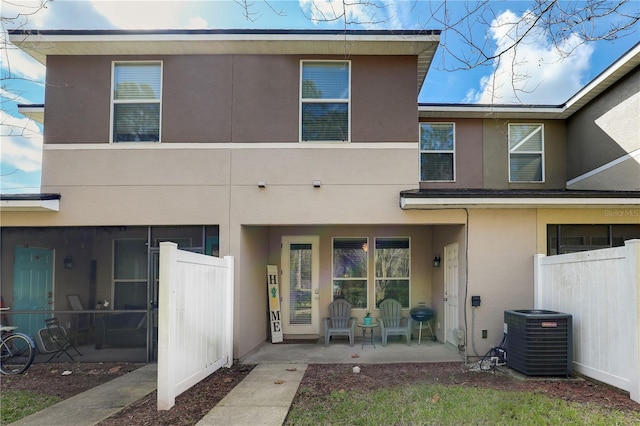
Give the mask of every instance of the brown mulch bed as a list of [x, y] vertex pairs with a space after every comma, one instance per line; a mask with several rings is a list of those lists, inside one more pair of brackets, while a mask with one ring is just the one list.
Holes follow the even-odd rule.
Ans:
[[[473, 371], [460, 363], [363, 364], [359, 375], [352, 372], [354, 364], [309, 364], [300, 386], [306, 392], [301, 392], [294, 398], [294, 404], [301, 405], [317, 401], [318, 396], [335, 391], [361, 390], [408, 384], [428, 383], [451, 384], [515, 391], [531, 391], [573, 402], [582, 402], [619, 410], [640, 412], [640, 405], [630, 400], [628, 394], [614, 388], [588, 380], [576, 379], [547, 379], [517, 378], [506, 369], [501, 369], [497, 373]], [[99, 424], [103, 426], [125, 425], [193, 425], [207, 413], [236, 385], [253, 369], [253, 365], [236, 364], [230, 368], [222, 368], [178, 397], [175, 405], [170, 411], [156, 411], [156, 392], [151, 394]], [[7, 388], [40, 391], [66, 398], [138, 368], [142, 364], [115, 363], [91, 364], [68, 363], [64, 364], [35, 364], [24, 375], [2, 378], [2, 390]], [[72, 371], [71, 375], [61, 376], [64, 370]]]

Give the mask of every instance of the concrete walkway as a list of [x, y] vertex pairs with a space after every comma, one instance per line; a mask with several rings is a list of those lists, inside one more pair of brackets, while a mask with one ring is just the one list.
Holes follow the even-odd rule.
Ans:
[[149, 364], [122, 376], [42, 410], [11, 424], [11, 425], [64, 426], [85, 426], [94, 425], [116, 413], [141, 398], [154, 391], [157, 385], [157, 364]]
[[307, 368], [307, 364], [262, 364], [257, 366], [213, 408], [210, 412], [196, 424], [200, 426], [221, 425], [237, 426], [244, 425], [268, 425], [279, 426], [283, 424], [303, 376]]

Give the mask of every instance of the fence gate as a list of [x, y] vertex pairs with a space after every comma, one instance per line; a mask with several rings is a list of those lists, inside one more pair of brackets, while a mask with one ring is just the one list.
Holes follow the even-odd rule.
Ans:
[[232, 257], [220, 258], [179, 250], [176, 243], [164, 242], [160, 244], [158, 320], [158, 383], [157, 402], [158, 410], [169, 410], [175, 403], [175, 397], [199, 382], [221, 367], [230, 367], [233, 363], [233, 301], [234, 263]]

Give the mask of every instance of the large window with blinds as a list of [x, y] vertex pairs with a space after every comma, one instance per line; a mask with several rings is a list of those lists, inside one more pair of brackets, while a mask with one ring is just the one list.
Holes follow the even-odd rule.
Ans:
[[455, 140], [454, 123], [420, 123], [420, 181], [455, 181]]
[[362, 238], [334, 238], [333, 243], [333, 300], [343, 298], [350, 302], [353, 308], [359, 308], [366, 309], [368, 297], [367, 289], [368, 277], [368, 239], [364, 237]]
[[160, 142], [161, 95], [162, 87], [162, 63], [158, 61], [146, 61], [142, 62], [113, 62], [112, 103], [112, 123], [111, 142]]
[[383, 238], [376, 238], [374, 255], [375, 261], [375, 297], [376, 309], [381, 301], [388, 298], [393, 298], [397, 300], [401, 303], [403, 308], [409, 308], [410, 296], [410, 241], [409, 237], [387, 237]]
[[544, 148], [543, 125], [530, 123], [522, 124], [513, 123], [509, 125], [508, 129], [509, 149], [509, 182], [544, 182]]
[[350, 142], [350, 61], [301, 61], [300, 99], [300, 141], [343, 142]]

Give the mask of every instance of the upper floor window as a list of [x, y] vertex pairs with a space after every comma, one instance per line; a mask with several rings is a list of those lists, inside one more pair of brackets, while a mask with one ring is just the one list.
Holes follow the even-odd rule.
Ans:
[[543, 159], [544, 151], [543, 124], [509, 124], [509, 182], [544, 182], [544, 163]]
[[455, 181], [455, 140], [454, 123], [420, 123], [420, 181]]
[[344, 142], [350, 140], [350, 61], [301, 61], [300, 103], [300, 141], [317, 141]]
[[112, 129], [111, 142], [160, 142], [161, 89], [162, 85], [162, 62], [144, 62], [114, 62], [113, 67], [112, 104]]

